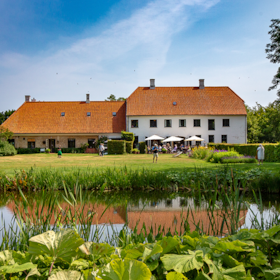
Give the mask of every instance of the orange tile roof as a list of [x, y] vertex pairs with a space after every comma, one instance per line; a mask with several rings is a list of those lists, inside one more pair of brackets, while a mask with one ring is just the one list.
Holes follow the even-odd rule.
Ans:
[[[127, 116], [162, 115], [247, 115], [244, 102], [241, 98], [228, 87], [205, 87], [204, 89], [200, 89], [197, 87], [155, 87], [155, 89], [151, 89], [148, 87], [138, 87], [130, 96], [127, 100]], [[172, 104], [176, 101], [176, 105]]]
[[[85, 102], [26, 102], [1, 125], [15, 133], [33, 133], [37, 134], [52, 133], [69, 133], [73, 134], [88, 133], [118, 133], [126, 129], [126, 106], [125, 101], [102, 101], [92, 102], [92, 101], [88, 104]], [[65, 112], [65, 117], [61, 116], [61, 112]], [[91, 116], [87, 117], [87, 112], [91, 112]], [[116, 116], [113, 118], [113, 112], [116, 112]]]

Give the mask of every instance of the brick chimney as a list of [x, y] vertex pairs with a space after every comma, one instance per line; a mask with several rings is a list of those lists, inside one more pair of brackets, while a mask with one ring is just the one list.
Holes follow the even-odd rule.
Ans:
[[150, 89], [155, 89], [155, 79], [150, 79]]
[[204, 89], [205, 88], [204, 83], [204, 79], [199, 79], [199, 89]]
[[30, 102], [30, 95], [25, 95], [25, 102]]
[[90, 94], [86, 94], [86, 103], [88, 103], [89, 105], [90, 101]]

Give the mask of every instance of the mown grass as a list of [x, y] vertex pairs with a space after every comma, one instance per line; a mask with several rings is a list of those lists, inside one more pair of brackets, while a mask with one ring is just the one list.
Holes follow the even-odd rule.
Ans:
[[[0, 170], [8, 175], [13, 175], [15, 170], [29, 169], [32, 167], [36, 167], [36, 169], [43, 169], [54, 168], [60, 170], [63, 172], [72, 172], [73, 167], [79, 167], [79, 169], [87, 169], [88, 167], [92, 167], [96, 169], [102, 169], [110, 167], [122, 167], [126, 166], [132, 169], [144, 168], [155, 171], [179, 171], [186, 168], [193, 172], [196, 168], [217, 169], [223, 165], [210, 163], [203, 160], [193, 159], [189, 158], [185, 155], [180, 155], [182, 156], [174, 158], [169, 154], [163, 154], [159, 155], [158, 163], [152, 163], [152, 155], [143, 154], [113, 155], [108, 155], [101, 157], [96, 154], [63, 154], [62, 158], [57, 158], [57, 154], [29, 154], [27, 155], [19, 155], [8, 157], [0, 157]], [[280, 169], [280, 163], [265, 163], [259, 168], [277, 173]], [[228, 166], [236, 169], [247, 170], [258, 167], [256, 164], [229, 164]]]

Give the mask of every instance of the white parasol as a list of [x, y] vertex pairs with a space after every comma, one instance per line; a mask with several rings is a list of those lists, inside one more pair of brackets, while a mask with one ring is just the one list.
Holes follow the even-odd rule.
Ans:
[[183, 140], [186, 141], [201, 141], [205, 140], [201, 138], [196, 136], [193, 136], [189, 137], [190, 138]]
[[145, 139], [145, 141], [154, 140], [163, 140], [164, 138], [157, 135], [153, 135]]
[[162, 141], [163, 142], [178, 142], [184, 140], [183, 138], [177, 137], [175, 136], [171, 136]]

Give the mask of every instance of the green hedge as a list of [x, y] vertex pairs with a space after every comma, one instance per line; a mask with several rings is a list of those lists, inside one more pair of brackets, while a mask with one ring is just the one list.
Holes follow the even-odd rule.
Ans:
[[17, 154], [17, 152], [13, 145], [10, 144], [6, 141], [1, 141], [0, 139], [0, 156], [11, 156]]
[[[214, 148], [218, 150], [228, 150], [234, 148], [234, 150], [243, 155], [254, 156], [256, 155], [257, 148], [260, 144], [236, 144], [216, 143], [209, 143], [208, 146]], [[268, 162], [275, 162], [280, 160], [280, 144], [266, 143], [265, 144], [261, 144], [264, 146], [265, 150], [265, 161]]]
[[135, 138], [133, 133], [131, 132], [122, 131], [121, 133], [122, 135], [122, 139], [127, 140], [125, 141], [130, 141], [134, 142]]
[[144, 142], [139, 142], [139, 146], [140, 154], [144, 154], [145, 153], [146, 143]]
[[133, 141], [126, 141], [126, 153], [130, 153], [131, 154], [132, 153], [133, 145]]
[[16, 149], [18, 154], [27, 154], [40, 153], [40, 148], [32, 148], [34, 149], [28, 148], [18, 148]]
[[126, 152], [126, 141], [124, 140], [109, 140], [108, 143], [108, 154], [125, 154]]

